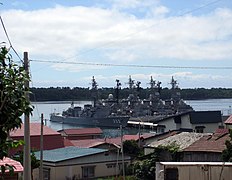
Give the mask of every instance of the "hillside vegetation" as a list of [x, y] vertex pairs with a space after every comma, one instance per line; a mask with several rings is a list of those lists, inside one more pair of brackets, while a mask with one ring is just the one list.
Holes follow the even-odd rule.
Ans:
[[[32, 93], [30, 96], [30, 100], [33, 101], [68, 101], [77, 100], [75, 101], [82, 100], [92, 100], [91, 91], [89, 88], [85, 88], [77, 87], [73, 88], [65, 87], [51, 87], [49, 88], [31, 88]], [[187, 100], [212, 99], [223, 98], [232, 98], [232, 88], [213, 88], [209, 89], [201, 88], [196, 88], [194, 89], [180, 89], [181, 97], [182, 99]], [[103, 99], [107, 98], [109, 94], [113, 94], [115, 97], [115, 89], [113, 88], [102, 88], [97, 91], [99, 92], [98, 93], [99, 99]], [[160, 94], [160, 98], [163, 99], [169, 99], [171, 96], [171, 90], [167, 88], [162, 88]], [[151, 92], [149, 88], [143, 89], [142, 87], [139, 92], [139, 97], [142, 99], [148, 98]], [[119, 94], [119, 98], [121, 99], [123, 98], [127, 98], [130, 93], [133, 93], [127, 88], [125, 88], [120, 90]]]

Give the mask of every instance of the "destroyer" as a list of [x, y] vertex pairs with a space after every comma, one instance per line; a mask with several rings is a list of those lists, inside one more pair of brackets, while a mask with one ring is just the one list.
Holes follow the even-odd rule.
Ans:
[[107, 127], [121, 127], [119, 126], [125, 127], [130, 117], [122, 114], [120, 111], [115, 110], [115, 108], [113, 108], [113, 105], [109, 106], [104, 104], [98, 100], [97, 87], [98, 86], [96, 82], [94, 76], [92, 79], [92, 90], [91, 88], [93, 99], [94, 97], [93, 106], [92, 104], [88, 104], [84, 105], [84, 108], [78, 106], [74, 106], [74, 103], [72, 103], [70, 108], [69, 108], [61, 114], [59, 113], [52, 113], [50, 117], [50, 120], [54, 122], [58, 122], [70, 124], [74, 124], [82, 126], [86, 126]]

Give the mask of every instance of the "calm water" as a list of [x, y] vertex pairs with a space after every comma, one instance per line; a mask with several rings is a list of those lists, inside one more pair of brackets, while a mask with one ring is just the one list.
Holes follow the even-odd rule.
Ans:
[[[48, 126], [55, 130], [65, 129], [70, 128], [80, 128], [80, 126], [70, 125], [51, 122], [49, 121], [49, 117], [50, 113], [55, 112], [62, 112], [62, 111], [67, 109], [71, 105], [71, 101], [63, 101], [59, 102], [55, 101], [57, 102], [41, 102], [33, 103], [34, 107], [33, 116], [30, 118], [32, 122], [40, 122], [41, 113], [43, 113], [45, 119]], [[207, 100], [192, 100], [184, 101], [188, 104], [191, 105], [194, 109], [195, 110], [199, 111], [208, 110], [220, 110], [224, 116], [225, 115], [231, 114], [232, 100], [232, 99], [209, 99]], [[120, 134], [120, 130], [118, 129], [103, 129], [104, 134], [110, 134], [110, 136], [119, 136]], [[74, 101], [75, 105], [81, 106], [83, 107], [85, 103], [86, 104], [91, 104], [91, 101]], [[136, 129], [125, 129], [124, 131], [125, 135], [127, 133], [134, 134], [138, 133]], [[146, 130], [141, 130], [144, 131], [148, 131]]]

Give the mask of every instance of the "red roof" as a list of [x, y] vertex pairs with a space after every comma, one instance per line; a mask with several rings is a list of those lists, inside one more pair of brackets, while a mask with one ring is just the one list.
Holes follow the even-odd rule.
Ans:
[[205, 136], [201, 138], [185, 149], [184, 150], [184, 151], [188, 151], [208, 152], [221, 152], [226, 148], [225, 143], [225, 141], [230, 139], [229, 134], [227, 133], [215, 133], [215, 134], [207, 136]]
[[[74, 140], [70, 141], [72, 142], [74, 146], [81, 147], [87, 147], [85, 148], [93, 147], [106, 143], [110, 144], [114, 144], [120, 146], [121, 144], [121, 137], [115, 137], [117, 138], [112, 138], [98, 139], [94, 139], [78, 140]], [[129, 140], [133, 140], [137, 141], [139, 140], [139, 136], [137, 135], [124, 135], [123, 137], [123, 141]], [[154, 136], [151, 134], [142, 134], [144, 135], [140, 135], [140, 137], [145, 139], [151, 136]]]
[[232, 124], [232, 115], [230, 115], [225, 122], [225, 124]]
[[[14, 166], [14, 172], [23, 172], [23, 167], [20, 162], [14, 160], [7, 157], [6, 157], [2, 160], [0, 160], [0, 166], [7, 164]], [[5, 171], [7, 172], [10, 170]]]
[[99, 128], [83, 128], [79, 129], [67, 129], [61, 130], [58, 132], [63, 132], [67, 135], [80, 135], [95, 134], [101, 134], [103, 133], [101, 129]]
[[[41, 132], [41, 124], [39, 123], [30, 123], [30, 136], [40, 136]], [[24, 135], [24, 124], [22, 124], [21, 127], [22, 128], [16, 129], [10, 132], [10, 136], [13, 137], [23, 137]], [[56, 131], [46, 126], [44, 126], [43, 129], [43, 135], [56, 135], [61, 134]]]
[[105, 139], [89, 139], [87, 140], [72, 140], [71, 143], [75, 146], [81, 148], [91, 148], [105, 143], [109, 143], [103, 140]]
[[74, 144], [68, 139], [64, 139], [64, 146], [66, 147], [70, 146], [74, 146]]
[[224, 133], [229, 133], [229, 129], [224, 129], [226, 128], [223, 129], [219, 128], [215, 130], [215, 133], [226, 134]]
[[[61, 134], [50, 128], [46, 126], [44, 126], [43, 129], [43, 146], [44, 150], [48, 150], [53, 149], [60, 148], [64, 147], [64, 141], [61, 135]], [[41, 131], [40, 133], [41, 128], [41, 124], [39, 123], [30, 123], [30, 141], [31, 149], [38, 150], [40, 149], [40, 137]], [[11, 132], [10, 133], [11, 138], [15, 140], [23, 140], [24, 138], [24, 125], [23, 123], [20, 129], [17, 129]], [[23, 146], [21, 146], [19, 147], [11, 150], [11, 154], [12, 154], [20, 150], [22, 150]]]

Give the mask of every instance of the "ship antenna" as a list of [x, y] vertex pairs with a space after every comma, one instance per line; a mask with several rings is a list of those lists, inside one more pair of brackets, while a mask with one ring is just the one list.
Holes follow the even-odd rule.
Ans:
[[116, 100], [118, 104], [119, 100], [119, 91], [121, 88], [121, 84], [119, 80], [117, 78], [116, 81]]
[[178, 88], [177, 84], [178, 84], [176, 80], [175, 81], [173, 75], [170, 83], [172, 87], [172, 89], [177, 89]]
[[96, 102], [98, 98], [98, 87], [97, 89], [98, 85], [93, 75], [92, 80], [92, 87], [91, 92], [92, 90], [92, 95], [94, 102], [94, 108], [96, 106]]
[[134, 87], [134, 79], [133, 81], [130, 74], [128, 83], [125, 84], [129, 84], [129, 89], [133, 89]]

